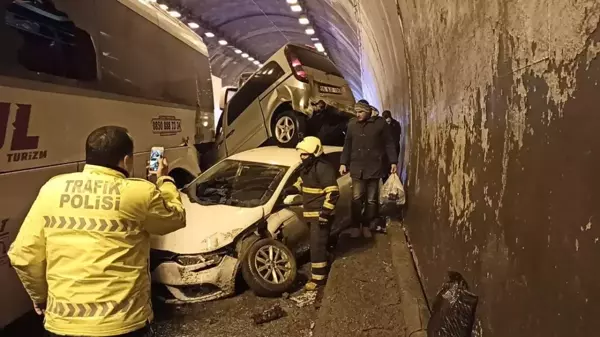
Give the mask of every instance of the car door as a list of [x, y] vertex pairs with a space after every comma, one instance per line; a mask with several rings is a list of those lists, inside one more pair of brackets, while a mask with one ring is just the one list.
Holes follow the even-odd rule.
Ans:
[[268, 137], [267, 128], [260, 105], [259, 96], [270, 89], [284, 73], [283, 69], [275, 62], [270, 62], [251, 76], [231, 99], [227, 105], [224, 132], [224, 139], [228, 155], [259, 147], [266, 141]]
[[[286, 245], [293, 251], [302, 250], [302, 247], [308, 247], [310, 235], [309, 226], [303, 219], [303, 207], [300, 203], [299, 205], [289, 206], [285, 207], [286, 214], [291, 211], [294, 215], [288, 218], [283, 225], [283, 234]], [[299, 169], [296, 169], [289, 179], [285, 182], [284, 191], [294, 184], [297, 180], [300, 174]], [[281, 203], [285, 197], [284, 193], [281, 194]], [[295, 193], [302, 195], [300, 191]]]
[[351, 204], [352, 196], [351, 179], [349, 173], [341, 176], [338, 169], [340, 165], [341, 151], [324, 154], [323, 156], [325, 160], [332, 164], [336, 171], [338, 185], [340, 189], [340, 195], [335, 210], [335, 218], [332, 230], [334, 232], [340, 231], [349, 226], [351, 222]]

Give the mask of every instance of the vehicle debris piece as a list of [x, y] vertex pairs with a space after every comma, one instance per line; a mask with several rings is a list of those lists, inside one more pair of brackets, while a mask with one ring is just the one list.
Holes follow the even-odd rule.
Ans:
[[260, 313], [252, 314], [252, 318], [257, 326], [286, 316], [287, 314], [281, 307], [278, 303], [272, 307]]
[[305, 291], [290, 297], [290, 298], [297, 306], [301, 308], [306, 306], [309, 305], [314, 304], [317, 297], [317, 292], [315, 291]]

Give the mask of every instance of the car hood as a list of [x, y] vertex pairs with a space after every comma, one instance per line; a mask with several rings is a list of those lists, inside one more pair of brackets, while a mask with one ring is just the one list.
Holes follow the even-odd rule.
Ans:
[[182, 193], [181, 196], [184, 207], [186, 211], [186, 227], [172, 233], [162, 236], [152, 236], [152, 248], [162, 250], [173, 252], [179, 254], [191, 254], [206, 253], [214, 251], [226, 246], [233, 242], [236, 236], [262, 218], [263, 214], [263, 207], [250, 208], [246, 208], [223, 205], [201, 205], [190, 201], [187, 195]]

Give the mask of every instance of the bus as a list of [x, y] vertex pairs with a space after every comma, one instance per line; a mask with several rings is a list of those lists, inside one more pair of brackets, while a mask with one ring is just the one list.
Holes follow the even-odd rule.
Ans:
[[10, 265], [6, 254], [41, 186], [54, 175], [82, 170], [85, 158], [85, 140], [92, 130], [105, 125], [119, 125], [127, 128], [134, 139], [135, 149], [134, 176], [140, 178], [146, 175], [145, 166], [152, 146], [163, 146], [170, 163], [171, 174], [181, 187], [200, 173], [198, 155], [194, 144], [211, 138], [214, 111], [211, 77], [207, 48], [200, 37], [191, 29], [151, 1], [129, 0], [15, 0], [0, 2], [0, 191], [0, 329], [32, 309], [31, 302]]

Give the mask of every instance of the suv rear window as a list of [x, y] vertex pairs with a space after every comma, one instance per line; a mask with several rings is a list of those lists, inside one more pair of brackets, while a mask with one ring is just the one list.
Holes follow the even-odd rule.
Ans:
[[294, 54], [299, 60], [303, 66], [313, 68], [335, 76], [343, 77], [342, 75], [336, 67], [330, 60], [319, 53], [311, 50], [291, 45], [288, 46], [288, 51]]

